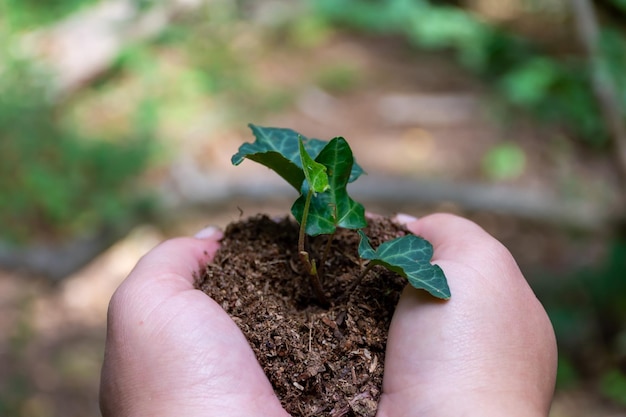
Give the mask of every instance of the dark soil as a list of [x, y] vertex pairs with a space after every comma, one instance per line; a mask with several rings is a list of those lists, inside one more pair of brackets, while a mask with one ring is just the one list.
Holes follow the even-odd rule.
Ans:
[[[330, 309], [321, 307], [300, 264], [297, 249], [298, 225], [288, 218], [273, 220], [263, 215], [229, 225], [213, 264], [208, 264], [198, 286], [222, 306], [242, 329], [285, 409], [295, 417], [314, 416], [350, 417], [374, 416], [381, 392], [385, 349], [389, 324], [401, 291], [406, 282], [404, 278], [378, 267], [368, 274], [357, 287], [351, 290], [363, 268], [357, 255], [358, 237], [354, 231], [340, 230], [333, 238], [329, 253], [322, 269], [324, 291], [331, 303]], [[386, 219], [374, 219], [365, 231], [375, 247], [383, 241], [406, 234], [404, 229]], [[309, 251], [314, 259], [321, 259], [328, 237], [309, 238]]]

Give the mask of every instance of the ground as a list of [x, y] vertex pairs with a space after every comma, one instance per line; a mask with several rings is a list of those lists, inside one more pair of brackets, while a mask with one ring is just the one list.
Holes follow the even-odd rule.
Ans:
[[[241, 120], [241, 126], [200, 133], [190, 125], [188, 137], [180, 138], [181, 150], [163, 181], [170, 194], [180, 199], [203, 190], [225, 195], [220, 203], [193, 209], [179, 207], [158, 225], [138, 224], [130, 233], [83, 268], [55, 285], [25, 272], [0, 271], [0, 415], [25, 417], [98, 416], [97, 394], [103, 350], [107, 302], [114, 291], [140, 257], [161, 240], [174, 235], [189, 235], [209, 223], [223, 227], [229, 222], [258, 212], [285, 213], [289, 204], [286, 195], [253, 197], [228, 192], [248, 186], [249, 174], [255, 178], [252, 189], [269, 184], [274, 192], [275, 181], [267, 171], [248, 162], [239, 167], [230, 167], [230, 158], [242, 141], [252, 139], [244, 127], [246, 122], [295, 128], [304, 134], [326, 139], [340, 134], [353, 144], [354, 154], [371, 177], [445, 180], [458, 183], [495, 183], [484, 170], [484, 155], [495, 146], [509, 141], [525, 151], [525, 169], [504, 184], [551, 195], [573, 194], [594, 201], [609, 200], [615, 189], [610, 167], [602, 155], [582, 152], [578, 145], [518, 114], [513, 121], [498, 119], [488, 111], [494, 104], [487, 84], [471, 77], [444, 53], [419, 53], [398, 44], [397, 40], [338, 35], [314, 49], [278, 49], [259, 58], [258, 69], [267, 82], [292, 86], [297, 93], [294, 105], [258, 120]], [[399, 209], [418, 216], [438, 209], [468, 214], [509, 246], [523, 268], [530, 271], [542, 265], [559, 271], [564, 265], [589, 263], [605, 250], [595, 237], [578, 240], [542, 223], [489, 213], [485, 210], [466, 212], [459, 203], [405, 205], [396, 209], [381, 201], [370, 208], [388, 215]], [[551, 417], [626, 417], [626, 412], [581, 388], [557, 393]], [[332, 79], [340, 70], [359, 78], [346, 91], [334, 90], [314, 77], [325, 72]]]

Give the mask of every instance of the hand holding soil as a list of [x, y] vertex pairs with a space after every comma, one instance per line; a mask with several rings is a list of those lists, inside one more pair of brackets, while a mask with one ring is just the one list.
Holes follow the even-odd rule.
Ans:
[[[428, 239], [435, 247], [433, 261], [444, 270], [455, 295], [450, 301], [439, 301], [408, 286], [403, 292], [389, 330], [382, 393], [377, 413], [379, 417], [480, 415], [485, 416], [547, 416], [552, 395], [556, 368], [556, 348], [552, 328], [543, 309], [528, 286], [511, 255], [502, 245], [472, 222], [450, 215], [434, 215], [406, 223], [409, 230]], [[109, 307], [107, 342], [101, 382], [101, 409], [104, 416], [287, 416], [242, 332], [221, 306], [196, 288], [198, 269], [213, 257], [219, 246], [220, 232], [205, 233], [199, 238], [180, 238], [165, 242], [146, 255], [116, 292]]]
[[405, 219], [408, 229], [430, 241], [435, 249], [433, 261], [444, 270], [454, 296], [444, 303], [407, 286], [400, 299], [389, 330], [382, 395], [378, 417], [411, 416], [429, 417], [476, 416], [548, 416], [554, 388], [557, 360], [556, 342], [552, 326], [543, 308], [533, 293], [508, 250], [499, 242], [474, 223], [452, 215], [436, 214], [412, 221]]
[[218, 247], [221, 232], [203, 233], [201, 238], [182, 238], [166, 241], [144, 256], [112, 297], [109, 308], [106, 348], [100, 388], [100, 404], [103, 417], [142, 416], [181, 416], [228, 416], [239, 417], [262, 416], [275, 417], [288, 415], [283, 410], [244, 336], [223, 309], [194, 286], [201, 265], [212, 259]]

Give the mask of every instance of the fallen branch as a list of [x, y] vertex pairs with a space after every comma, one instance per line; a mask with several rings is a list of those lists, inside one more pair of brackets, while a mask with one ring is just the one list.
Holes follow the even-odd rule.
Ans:
[[8, 270], [16, 270], [21, 271], [56, 282], [60, 281], [87, 264], [111, 246], [121, 238], [130, 230], [132, 225], [130, 224], [125, 227], [103, 229], [99, 232], [89, 236], [79, 237], [69, 241], [55, 244], [39, 244], [23, 247], [16, 247], [0, 240], [0, 268]]
[[[438, 206], [444, 204], [451, 204], [465, 211], [481, 211], [508, 215], [593, 233], [607, 229], [617, 220], [619, 213], [612, 212], [610, 208], [615, 206], [613, 201], [590, 201], [586, 199], [565, 198], [559, 195], [511, 186], [391, 177], [379, 177], [375, 179], [368, 176], [363, 178], [360, 183], [350, 184], [350, 191], [356, 200], [366, 204], [370, 204], [393, 211], [405, 206]], [[163, 200], [169, 202], [169, 211], [175, 211], [175, 207], [196, 206], [218, 208], [227, 206], [231, 201], [242, 201], [267, 205], [267, 196], [271, 195], [273, 199], [293, 197], [293, 190], [273, 181], [260, 179], [243, 183], [234, 179], [229, 181], [228, 177], [210, 178], [199, 171], [194, 173], [188, 167], [184, 173], [173, 172], [170, 184], [164, 191]]]

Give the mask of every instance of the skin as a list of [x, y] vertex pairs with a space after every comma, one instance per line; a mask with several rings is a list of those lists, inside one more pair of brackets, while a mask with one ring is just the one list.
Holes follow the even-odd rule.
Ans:
[[388, 340], [383, 390], [378, 417], [426, 416], [548, 416], [554, 388], [557, 358], [556, 342], [552, 326], [544, 309], [533, 293], [509, 251], [499, 242], [474, 223], [462, 218], [445, 214], [437, 214], [417, 220], [404, 218], [408, 230], [429, 240], [435, 248], [433, 259], [445, 272], [453, 296], [447, 301], [439, 301], [409, 286], [404, 290], [391, 323]]
[[[434, 263], [439, 264], [446, 273], [453, 296], [449, 301], [438, 301], [409, 287], [403, 292], [391, 325], [388, 342], [382, 395], [377, 417], [439, 416], [547, 416], [552, 396], [556, 371], [556, 345], [553, 330], [544, 310], [530, 289], [510, 253], [497, 241], [474, 223], [452, 215], [438, 214], [417, 220], [403, 215], [400, 219], [413, 232], [428, 239], [435, 248]], [[194, 287], [194, 276], [202, 263], [210, 261], [219, 246], [220, 232], [209, 228], [193, 238], [180, 238], [166, 241], [145, 255], [112, 297], [109, 308], [106, 348], [101, 380], [100, 403], [103, 417], [148, 416], [241, 416], [278, 417], [287, 416], [240, 330], [219, 305]]]

